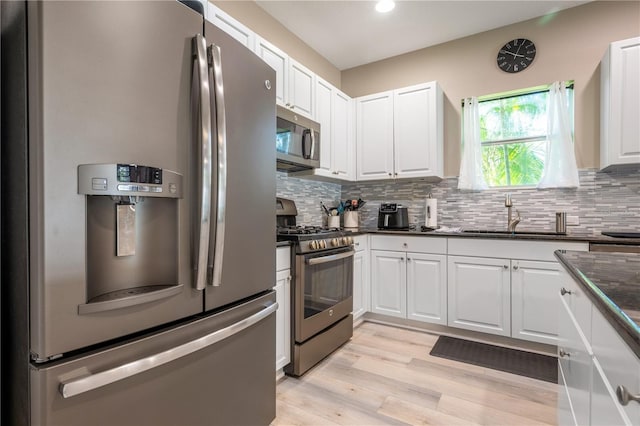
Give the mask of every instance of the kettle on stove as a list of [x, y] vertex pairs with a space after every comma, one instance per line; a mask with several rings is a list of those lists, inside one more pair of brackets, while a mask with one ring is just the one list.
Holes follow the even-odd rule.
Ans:
[[407, 207], [401, 205], [396, 203], [382, 203], [380, 206], [378, 216], [378, 229], [386, 229], [405, 230], [409, 229], [408, 211]]

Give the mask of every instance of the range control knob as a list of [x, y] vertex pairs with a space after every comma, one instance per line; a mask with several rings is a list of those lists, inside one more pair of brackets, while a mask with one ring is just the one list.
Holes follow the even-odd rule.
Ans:
[[326, 244], [325, 240], [320, 240], [319, 243], [319, 248], [324, 249], [326, 248]]
[[353, 244], [353, 238], [351, 236], [347, 236], [349, 237], [346, 237], [348, 242], [348, 244]]
[[342, 244], [347, 245], [348, 243], [348, 237], [342, 237], [341, 240]]
[[310, 249], [315, 250], [319, 249], [318, 248], [318, 241], [314, 240], [311, 240], [308, 245]]

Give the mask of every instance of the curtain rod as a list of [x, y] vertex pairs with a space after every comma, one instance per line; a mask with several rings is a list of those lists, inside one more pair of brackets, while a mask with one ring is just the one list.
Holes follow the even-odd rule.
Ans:
[[[507, 99], [520, 96], [527, 95], [531, 95], [541, 93], [549, 92], [550, 88], [550, 85], [546, 85], [542, 86], [537, 86], [532, 88], [505, 92], [498, 94], [487, 95], [478, 97], [478, 101], [479, 103], [501, 99]], [[567, 81], [565, 87], [565, 88], [570, 89], [574, 89], [574, 81]], [[464, 106], [464, 100], [465, 99], [461, 100], [461, 105]]]

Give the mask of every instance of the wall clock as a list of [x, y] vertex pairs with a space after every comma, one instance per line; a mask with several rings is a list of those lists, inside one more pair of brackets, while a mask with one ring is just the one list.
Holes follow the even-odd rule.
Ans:
[[530, 40], [523, 38], [518, 38], [508, 42], [502, 47], [500, 49], [497, 55], [497, 66], [503, 71], [509, 73], [517, 73], [529, 67], [535, 58], [536, 52], [535, 44]]

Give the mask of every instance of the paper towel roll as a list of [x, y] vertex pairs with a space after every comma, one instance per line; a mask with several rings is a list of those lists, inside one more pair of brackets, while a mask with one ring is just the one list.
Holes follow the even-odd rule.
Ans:
[[426, 227], [435, 228], [437, 227], [437, 199], [431, 198], [426, 198], [426, 208], [425, 225]]

